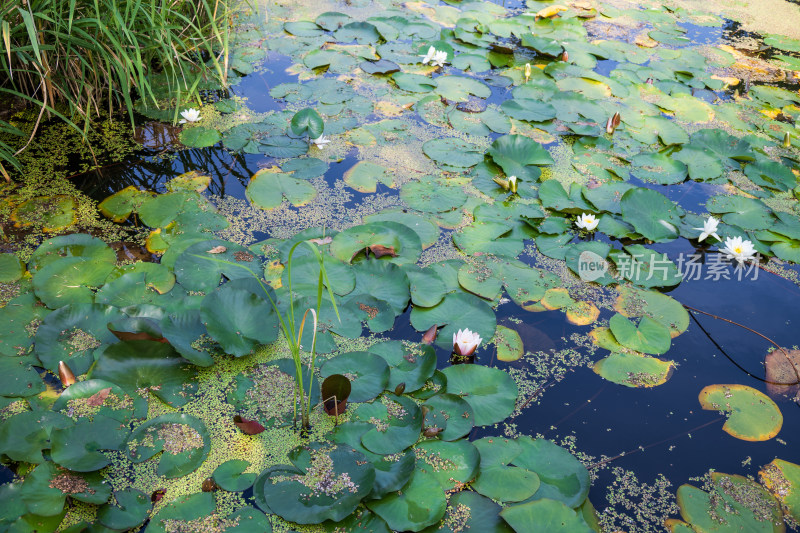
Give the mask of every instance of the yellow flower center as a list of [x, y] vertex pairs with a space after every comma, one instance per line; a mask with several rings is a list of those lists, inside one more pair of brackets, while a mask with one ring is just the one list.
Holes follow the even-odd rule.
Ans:
[[732, 250], [737, 254], [741, 254], [743, 253], [742, 248], [741, 246], [737, 246]]

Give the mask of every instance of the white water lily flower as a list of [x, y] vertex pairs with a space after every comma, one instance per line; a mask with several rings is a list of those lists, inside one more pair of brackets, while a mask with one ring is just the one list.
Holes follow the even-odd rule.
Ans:
[[472, 355], [482, 340], [480, 336], [475, 332], [473, 332], [468, 329], [458, 330], [458, 332], [453, 335], [453, 352], [460, 356], [467, 357]]
[[178, 122], [181, 124], [197, 122], [202, 118], [199, 111], [193, 108], [189, 108], [181, 112], [180, 114], [183, 118]]
[[435, 48], [436, 47], [430, 46], [427, 52], [428, 53], [423, 56], [419, 57], [423, 57], [422, 64], [427, 64], [433, 60], [437, 52]]
[[722, 240], [716, 232], [718, 228], [719, 220], [715, 219], [713, 216], [709, 216], [705, 222], [703, 228], [693, 228], [693, 229], [702, 231], [697, 241], [701, 242], [709, 236], [715, 237], [718, 241]]
[[738, 263], [742, 264], [746, 261], [751, 260], [754, 258], [756, 251], [751, 241], [749, 240], [744, 240], [740, 237], [734, 237], [732, 238], [726, 238], [724, 248], [720, 251], [725, 254], [728, 259], [735, 259]]
[[517, 177], [515, 176], [510, 176], [508, 179], [509, 186], [509, 190], [512, 192], [517, 192], [517, 187], [518, 189], [517, 182]]
[[443, 67], [447, 61], [447, 51], [436, 51], [431, 63], [432, 64], [439, 67]]
[[310, 140], [310, 142], [320, 149], [324, 149], [324, 145], [329, 143], [332, 142], [328, 139], [326, 139], [324, 135], [320, 135], [320, 137], [313, 139]]
[[582, 213], [576, 221], [576, 226], [581, 229], [592, 231], [596, 228], [599, 223], [599, 219], [596, 218], [594, 214], [590, 214]]

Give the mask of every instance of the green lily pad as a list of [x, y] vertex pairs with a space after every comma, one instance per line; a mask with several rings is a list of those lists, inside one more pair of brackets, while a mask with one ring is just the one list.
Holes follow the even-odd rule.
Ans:
[[678, 301], [667, 295], [653, 290], [646, 290], [628, 286], [620, 286], [619, 291], [619, 296], [615, 304], [615, 310], [624, 316], [630, 318], [635, 318], [647, 316], [669, 328], [672, 339], [688, 329], [690, 318], [688, 312]]
[[610, 381], [630, 387], [653, 387], [665, 383], [671, 375], [675, 367], [673, 361], [667, 361], [634, 353], [625, 353], [615, 352], [594, 364], [593, 369], [597, 374]]
[[388, 365], [384, 359], [369, 352], [348, 352], [327, 361], [320, 370], [320, 374], [323, 378], [335, 374], [346, 375], [351, 382], [351, 392], [348, 400], [355, 403], [369, 401], [385, 390], [389, 380], [390, 370]]
[[116, 307], [98, 304], [71, 304], [63, 307], [49, 314], [36, 331], [35, 342], [35, 352], [45, 368], [57, 375], [59, 362], [63, 360], [77, 376], [85, 373], [94, 362], [96, 350], [106, 344], [116, 343], [118, 339], [112, 334], [106, 325], [124, 317]]
[[252, 487], [258, 474], [252, 473], [242, 473], [251, 465], [248, 461], [237, 459], [232, 459], [223, 463], [216, 468], [212, 476], [217, 485], [224, 490], [231, 492], [242, 492]]
[[386, 341], [372, 346], [368, 351], [383, 358], [390, 365], [390, 376], [387, 386], [387, 390], [394, 390], [399, 384], [404, 383], [406, 392], [413, 392], [419, 390], [433, 374], [436, 368], [436, 354], [432, 347], [423, 345], [416, 347], [408, 347], [397, 341]]
[[150, 533], [166, 533], [175, 527], [181, 527], [185, 523], [189, 523], [199, 519], [204, 519], [215, 511], [215, 503], [214, 494], [210, 492], [202, 492], [183, 496], [170, 502], [151, 517], [145, 532]]
[[515, 98], [510, 100], [505, 100], [501, 105], [501, 109], [510, 117], [515, 119], [536, 122], [543, 122], [555, 118], [556, 114], [556, 108], [550, 103], [528, 98]]
[[0, 356], [0, 396], [9, 397], [27, 397], [36, 395], [45, 390], [45, 386], [38, 373], [32, 366], [40, 364], [34, 355], [26, 355], [18, 357]]
[[347, 184], [358, 192], [367, 193], [372, 193], [376, 192], [378, 182], [382, 183], [388, 187], [394, 187], [394, 177], [390, 170], [382, 166], [366, 161], [360, 161], [344, 173], [343, 179]]
[[631, 163], [633, 167], [630, 172], [636, 177], [644, 181], [667, 185], [676, 184], [682, 182], [687, 178], [688, 172], [687, 166], [683, 163], [670, 157], [663, 153], [644, 153], [636, 155], [632, 158]]
[[416, 233], [401, 223], [387, 221], [385, 222], [374, 222], [349, 228], [335, 235], [330, 246], [330, 251], [333, 256], [346, 263], [351, 263], [354, 258], [369, 248], [374, 254], [377, 249], [382, 255], [381, 260], [401, 264], [416, 262], [422, 250], [420, 239]]
[[292, 21], [284, 24], [284, 30], [289, 33], [298, 37], [316, 37], [324, 34], [325, 33], [323, 29], [313, 22], [309, 21]]
[[39, 224], [45, 233], [55, 233], [63, 231], [73, 225], [77, 220], [76, 210], [77, 206], [72, 196], [66, 195], [57, 195], [53, 196], [40, 196], [28, 199], [17, 206], [12, 212], [10, 218], [17, 227], [28, 227]]
[[455, 102], [464, 102], [468, 101], [471, 95], [481, 98], [488, 98], [491, 94], [491, 89], [485, 84], [477, 79], [464, 76], [443, 75], [436, 78], [437, 87], [433, 91], [446, 99]]
[[373, 500], [366, 502], [366, 506], [377, 515], [384, 519], [392, 531], [419, 531], [438, 522], [444, 516], [447, 504], [444, 492], [434, 476], [416, 469], [412, 478], [401, 490], [391, 493], [378, 500]]
[[181, 477], [194, 471], [204, 462], [211, 448], [211, 440], [203, 421], [191, 415], [180, 413], [169, 413], [149, 420], [136, 428], [131, 434], [126, 444], [126, 452], [129, 459], [135, 463], [139, 463], [149, 459], [162, 452], [158, 465], [157, 474], [169, 478]]
[[400, 223], [405, 225], [414, 231], [420, 238], [423, 249], [427, 248], [436, 243], [440, 234], [440, 229], [434, 222], [424, 216], [396, 209], [390, 209], [366, 216], [363, 219], [365, 223], [379, 222], [383, 222], [387, 221]]
[[105, 242], [96, 237], [86, 234], [76, 233], [52, 238], [42, 243], [31, 255], [28, 266], [29, 272], [34, 273], [42, 267], [66, 257], [81, 257], [94, 260], [99, 262], [116, 263], [116, 254]]
[[103, 525], [111, 529], [123, 530], [135, 528], [144, 522], [147, 518], [152, 508], [151, 498], [139, 490], [132, 488], [127, 489], [114, 492], [114, 498], [116, 505], [108, 503], [99, 508], [97, 514], [98, 521]]
[[773, 496], [777, 498], [794, 520], [800, 519], [800, 497], [797, 490], [800, 486], [800, 467], [796, 464], [777, 458], [776, 458], [759, 471], [759, 478], [762, 484]]
[[251, 179], [246, 190], [247, 199], [256, 206], [265, 209], [272, 209], [281, 205], [284, 197], [296, 208], [307, 204], [316, 197], [317, 191], [315, 187], [306, 181], [289, 176], [281, 172], [276, 172], [269, 168], [258, 171]]
[[298, 136], [308, 135], [310, 139], [315, 139], [321, 136], [324, 130], [324, 122], [322, 118], [315, 109], [305, 108], [295, 113], [290, 122], [291, 129], [294, 135]]
[[[269, 136], [260, 139], [259, 151], [267, 156], [277, 158], [288, 158], [297, 157], [307, 153], [309, 148], [308, 143], [304, 140], [292, 138], [285, 136]], [[269, 172], [265, 169], [264, 171]]]
[[425, 212], [434, 213], [448, 212], [462, 206], [467, 199], [467, 195], [460, 186], [451, 184], [444, 180], [439, 180], [428, 177], [417, 181], [408, 182], [401, 188], [400, 195], [401, 199], [414, 209]]
[[426, 409], [423, 426], [427, 429], [434, 428], [441, 430], [437, 436], [444, 441], [450, 441], [458, 439], [468, 434], [474, 426], [474, 413], [472, 407], [460, 396], [447, 393], [439, 393], [427, 399], [423, 405]]
[[104, 346], [96, 355], [97, 361], [90, 375], [91, 379], [102, 379], [117, 384], [129, 393], [134, 393], [139, 389], [148, 389], [163, 401], [175, 407], [179, 407], [187, 403], [197, 389], [197, 385], [193, 380], [195, 373], [175, 351], [171, 346], [158, 342], [139, 340], [135, 341], [126, 341]]
[[548, 440], [542, 439], [534, 439], [523, 436], [517, 440], [520, 445], [521, 453], [513, 459], [513, 464], [537, 473], [541, 483], [540, 487], [534, 496], [535, 500], [548, 499], [557, 500], [572, 508], [576, 507], [582, 503], [587, 497], [590, 485], [588, 472], [585, 466], [574, 456], [570, 452]]
[[505, 135], [494, 141], [487, 153], [497, 165], [501, 167], [507, 176], [516, 176], [520, 178], [534, 180], [538, 178], [540, 171], [535, 165], [548, 165], [553, 163], [552, 157], [540, 144], [528, 137], [520, 135]]
[[163, 318], [160, 323], [161, 334], [180, 355], [195, 365], [207, 367], [213, 365], [214, 360], [207, 351], [195, 349], [195, 344], [203, 339], [207, 332], [206, 326], [202, 323], [199, 310], [186, 310], [177, 312]]
[[398, 453], [415, 443], [419, 438], [422, 428], [423, 417], [417, 404], [410, 397], [387, 394], [385, 398], [385, 403], [377, 402], [361, 404], [354, 412], [352, 416], [352, 421], [370, 422], [374, 427], [362, 435], [361, 442], [366, 449], [373, 453], [384, 455]]
[[64, 257], [57, 261], [53, 261], [38, 269], [33, 277], [33, 285], [36, 296], [52, 309], [56, 309], [69, 304], [92, 303], [94, 299], [94, 292], [92, 288], [101, 286], [114, 267], [113, 263], [102, 262], [82, 257]]
[[521, 533], [538, 530], [556, 533], [592, 533], [592, 529], [588, 526], [582, 516], [561, 502], [545, 498], [540, 500], [509, 506], [501, 511], [500, 515], [516, 532]]
[[218, 143], [221, 139], [220, 132], [214, 129], [201, 126], [194, 126], [182, 130], [179, 137], [182, 144], [191, 148], [203, 148], [210, 147]]
[[246, 248], [238, 244], [218, 239], [213, 239], [192, 244], [181, 253], [175, 261], [174, 272], [178, 282], [188, 290], [209, 292], [218, 287], [223, 276], [229, 280], [254, 278], [262, 269], [260, 260]]
[[413, 450], [417, 458], [417, 471], [422, 471], [433, 475], [445, 491], [449, 491], [470, 481], [474, 478], [477, 472], [480, 460], [479, 452], [471, 443], [465, 440], [459, 440], [450, 442], [441, 440], [427, 440], [416, 445]]
[[48, 411], [24, 411], [6, 418], [0, 426], [0, 453], [15, 461], [22, 461], [35, 464], [46, 462], [41, 451], [50, 448], [50, 435], [54, 430], [69, 427], [75, 425], [72, 419], [60, 413]]
[[92, 472], [102, 469], [111, 463], [111, 459], [102, 452], [103, 450], [114, 451], [119, 450], [128, 437], [130, 431], [128, 425], [116, 419], [97, 414], [91, 418], [87, 417], [80, 418], [76, 425], [60, 429], [54, 429], [51, 435], [51, 459], [57, 464], [74, 472]]
[[625, 221], [633, 225], [637, 232], [646, 238], [656, 242], [661, 242], [674, 239], [678, 236], [678, 229], [683, 210], [660, 193], [651, 189], [637, 188], [626, 191], [620, 201], [621, 212]]
[[711, 198], [706, 202], [706, 207], [709, 212], [716, 214], [722, 214], [721, 220], [728, 224], [736, 225], [746, 230], [768, 229], [774, 221], [770, 210], [764, 203], [757, 199], [738, 196], [727, 196], [719, 195]]
[[254, 487], [256, 503], [287, 520], [302, 524], [317, 523], [327, 520], [340, 521], [355, 510], [361, 500], [371, 491], [375, 476], [374, 466], [362, 454], [345, 445], [326, 445], [314, 443], [291, 451], [289, 456], [295, 466], [283, 465], [266, 470], [257, 479]]
[[537, 474], [523, 467], [510, 464], [521, 452], [521, 447], [517, 441], [496, 437], [485, 437], [474, 442], [481, 455], [480, 469], [476, 480], [472, 482], [472, 487], [480, 494], [502, 503], [523, 501], [533, 496], [540, 487], [540, 481]]
[[418, 332], [426, 332], [432, 325], [444, 326], [439, 332], [436, 342], [438, 346], [450, 350], [452, 346], [453, 335], [460, 329], [466, 328], [476, 332], [486, 343], [494, 335], [496, 327], [496, 320], [493, 310], [485, 301], [475, 296], [463, 292], [447, 294], [440, 303], [432, 307], [426, 308], [414, 306], [411, 312], [411, 324]]
[[516, 330], [500, 325], [498, 325], [495, 334], [494, 340], [496, 347], [498, 360], [506, 362], [512, 362], [520, 359], [524, 354], [524, 346], [519, 334]]
[[609, 254], [616, 265], [618, 273], [624, 278], [629, 280], [634, 284], [648, 288], [655, 287], [668, 287], [678, 285], [682, 280], [682, 276], [675, 264], [668, 258], [667, 254], [657, 252], [641, 245], [636, 244], [625, 246], [625, 253], [616, 251]]
[[28, 353], [34, 337], [43, 320], [51, 311], [40, 304], [33, 293], [28, 292], [10, 300], [4, 307], [0, 308], [0, 354], [8, 356], [20, 356]]
[[426, 141], [422, 147], [424, 153], [433, 160], [438, 163], [456, 167], [462, 167], [466, 168], [474, 166], [483, 160], [483, 150], [476, 145], [457, 138], [447, 137], [449, 138], [434, 139]]
[[87, 503], [98, 504], [104, 503], [111, 496], [111, 488], [99, 473], [81, 474], [74, 473], [60, 468], [51, 462], [45, 462], [34, 469], [30, 474], [26, 476], [21, 489], [20, 495], [29, 512], [41, 516], [54, 516], [61, 513], [67, 497]]
[[728, 419], [722, 429], [729, 434], [739, 439], [749, 441], [764, 441], [775, 437], [779, 432], [783, 423], [783, 417], [780, 410], [774, 401], [761, 392], [745, 385], [708, 385], [699, 393], [699, 400], [703, 409], [730, 412]]
[[483, 533], [508, 533], [513, 530], [500, 518], [499, 512], [503, 509], [490, 499], [470, 491], [460, 491], [450, 496], [446, 513], [441, 522], [423, 530], [423, 533], [432, 533], [436, 532], [449, 533], [455, 533], [459, 531], [479, 531]]
[[652, 354], [662, 354], [667, 352], [671, 344], [671, 336], [667, 327], [648, 316], [643, 316], [637, 326], [622, 315], [618, 313], [613, 316], [609, 322], [610, 329], [616, 339], [621, 345], [634, 351]]
[[54, 403], [51, 409], [77, 419], [90, 418], [98, 415], [115, 420], [126, 423], [138, 418], [146, 417], [147, 409], [146, 401], [138, 395], [131, 396], [116, 384], [98, 379], [91, 379], [71, 385], [62, 392]]
[[[437, 86], [436, 81], [426, 76], [401, 72], [397, 72], [390, 76], [400, 89], [415, 93], [424, 93], [429, 92]], [[399, 59], [394, 59], [392, 60], [396, 61]]]
[[448, 393], [461, 396], [472, 408], [474, 413], [474, 425], [479, 426], [490, 425], [501, 422], [509, 416], [514, 410], [517, 397], [517, 386], [508, 374], [500, 369], [473, 364], [464, 364], [451, 366], [442, 370], [447, 379], [447, 389]]
[[25, 265], [16, 255], [9, 253], [2, 253], [0, 256], [0, 283], [11, 283], [20, 279], [26, 270]]

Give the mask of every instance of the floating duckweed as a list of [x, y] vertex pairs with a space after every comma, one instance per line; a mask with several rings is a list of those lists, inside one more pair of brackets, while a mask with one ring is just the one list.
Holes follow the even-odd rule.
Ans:
[[11, 300], [16, 297], [20, 295], [21, 291], [20, 286], [18, 282], [14, 282], [10, 283], [0, 283], [0, 307], [4, 306]]
[[460, 502], [457, 506], [448, 506], [447, 511], [442, 523], [443, 529], [447, 529], [452, 530], [453, 533], [460, 533], [470, 530], [468, 523], [471, 517], [471, 508]]
[[608, 504], [599, 515], [604, 531], [612, 531], [623, 530], [633, 533], [655, 533], [664, 531], [664, 523], [667, 518], [679, 514], [674, 493], [671, 489], [672, 483], [661, 473], [652, 484], [641, 483], [633, 472], [624, 469], [620, 467], [614, 467], [612, 471], [614, 478], [606, 493], [606, 500]]
[[70, 348], [69, 355], [79, 352], [96, 348], [102, 344], [99, 340], [87, 332], [79, 328], [75, 327], [69, 330], [65, 330], [60, 333], [59, 340], [64, 342]]
[[387, 415], [389, 419], [395, 418], [399, 419], [404, 417], [408, 414], [404, 407], [399, 403], [387, 398], [386, 396], [381, 396], [382, 403], [386, 406], [387, 410]]
[[87, 481], [81, 477], [73, 474], [63, 469], [59, 474], [50, 481], [49, 487], [57, 489], [66, 494], [72, 494], [88, 492], [92, 494], [96, 491], [90, 489]]
[[90, 397], [72, 399], [67, 402], [66, 411], [66, 415], [73, 418], [90, 417], [94, 417], [101, 409], [106, 408], [114, 410], [133, 409], [133, 398], [127, 395], [121, 398], [112, 392], [99, 405], [92, 401], [90, 403]]
[[320, 496], [322, 494], [333, 497], [344, 491], [356, 493], [359, 487], [351, 481], [348, 473], [344, 472], [336, 475], [333, 462], [329, 455], [333, 447], [311, 450], [311, 464], [304, 475], [280, 476], [274, 476], [270, 478], [273, 484], [284, 481], [297, 481], [312, 491], [308, 498]]
[[[734, 483], [731, 478], [723, 475], [716, 479], [716, 486], [721, 489], [734, 500], [751, 511], [757, 520], [762, 522], [771, 521], [775, 513], [775, 501], [764, 497], [764, 490], [759, 484], [747, 482], [739, 483]], [[712, 497], [717, 493], [712, 493]]]
[[279, 418], [292, 412], [294, 408], [295, 390], [295, 378], [283, 372], [274, 365], [261, 365], [255, 369], [251, 375], [254, 385], [246, 394], [247, 398], [255, 404], [259, 413], [268, 418]]
[[385, 421], [374, 417], [370, 417], [367, 421], [375, 426], [376, 430], [383, 433], [387, 431], [390, 425]]
[[202, 448], [204, 445], [202, 437], [196, 430], [187, 424], [162, 424], [157, 431], [158, 438], [164, 441], [164, 450], [173, 454], [177, 454], [196, 449]]
[[171, 519], [164, 520], [162, 523], [165, 530], [169, 533], [221, 533], [230, 528], [238, 526], [239, 518], [232, 520], [225, 518], [220, 518], [216, 513], [190, 521], [186, 521]]
[[29, 337], [34, 337], [39, 327], [43, 321], [37, 317], [27, 324], [24, 327]]
[[439, 452], [432, 452], [420, 447], [415, 447], [413, 450], [418, 460], [421, 460], [431, 466], [434, 472], [438, 472], [456, 470], [458, 469], [458, 465], [451, 460], [443, 458]]
[[30, 408], [26, 401], [22, 399], [20, 399], [10, 403], [4, 407], [0, 408], [0, 421], [4, 421], [14, 415], [22, 412], [30, 410]]

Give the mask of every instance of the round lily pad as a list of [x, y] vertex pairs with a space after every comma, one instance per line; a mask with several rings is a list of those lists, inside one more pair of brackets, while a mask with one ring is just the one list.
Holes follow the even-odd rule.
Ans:
[[103, 215], [108, 218], [117, 223], [121, 223], [127, 220], [131, 214], [139, 208], [144, 201], [152, 196], [152, 194], [141, 190], [137, 187], [132, 185], [121, 190], [106, 198], [98, 204], [98, 208]]
[[672, 374], [675, 364], [671, 361], [667, 361], [635, 353], [629, 353], [615, 352], [594, 364], [593, 369], [597, 374], [610, 381], [631, 387], [652, 387], [665, 383]]
[[475, 477], [480, 461], [479, 451], [468, 441], [462, 439], [457, 441], [427, 440], [416, 445], [413, 450], [417, 458], [417, 470], [432, 474], [437, 480], [445, 491], [449, 491], [470, 481]]
[[498, 437], [485, 437], [474, 442], [481, 456], [480, 469], [476, 480], [472, 482], [472, 488], [479, 493], [502, 503], [524, 501], [534, 495], [540, 487], [540, 481], [537, 474], [523, 467], [510, 464], [521, 452], [521, 447], [517, 441]]
[[36, 467], [32, 472], [25, 477], [20, 494], [27, 507], [28, 511], [39, 516], [52, 516], [57, 515], [62, 511], [67, 497], [83, 502], [95, 504], [103, 504], [111, 494], [111, 488], [99, 473], [79, 474], [62, 469], [51, 462], [46, 462]]
[[433, 475], [416, 470], [410, 481], [400, 490], [389, 494], [378, 500], [373, 500], [366, 502], [367, 507], [386, 521], [392, 531], [419, 531], [438, 522], [444, 516], [447, 505], [447, 501], [443, 490]]
[[36, 332], [42, 321], [51, 311], [40, 304], [33, 293], [28, 292], [10, 300], [4, 307], [0, 308], [0, 354], [8, 356], [20, 356], [26, 354], [29, 350]]
[[443, 138], [441, 139], [433, 139], [425, 142], [422, 148], [424, 153], [434, 161], [451, 166], [469, 168], [483, 161], [483, 150], [471, 143], [455, 138]]
[[702, 407], [707, 410], [716, 410], [730, 413], [726, 422], [723, 427], [724, 431], [737, 438], [748, 441], [764, 441], [775, 437], [779, 432], [783, 423], [783, 417], [779, 408], [771, 399], [761, 392], [747, 385], [708, 385], [699, 393], [699, 400]]
[[657, 191], [641, 188], [634, 188], [624, 193], [620, 201], [620, 205], [624, 220], [633, 225], [637, 232], [646, 238], [656, 242], [671, 240], [677, 237], [680, 224], [680, 217], [683, 213], [682, 209]]
[[466, 194], [460, 186], [451, 184], [445, 181], [429, 178], [424, 178], [419, 181], [411, 181], [401, 187], [400, 196], [410, 207], [419, 211], [437, 213], [451, 211], [463, 205], [467, 198]]
[[582, 516], [562, 502], [545, 498], [539, 500], [510, 506], [500, 511], [500, 516], [518, 533], [525, 533], [538, 530], [556, 533], [589, 533], [593, 531], [586, 523]]
[[478, 333], [481, 338], [487, 341], [493, 337], [496, 327], [496, 320], [493, 310], [485, 301], [475, 296], [461, 292], [447, 294], [441, 302], [433, 307], [427, 308], [414, 306], [411, 313], [411, 324], [419, 332], [427, 331], [433, 325], [444, 326], [439, 332], [436, 342], [438, 346], [450, 350], [453, 345], [453, 335], [460, 329], [469, 329]]
[[251, 179], [246, 190], [246, 194], [251, 203], [263, 209], [272, 209], [280, 206], [284, 197], [295, 207], [306, 205], [317, 196], [317, 191], [314, 186], [304, 180], [295, 178], [281, 172], [276, 172], [271, 168], [259, 170]]
[[241, 278], [255, 278], [262, 269], [260, 260], [246, 248], [235, 243], [218, 239], [213, 239], [192, 244], [181, 253], [175, 261], [174, 270], [178, 282], [186, 289], [197, 291], [210, 291], [218, 287], [223, 276], [230, 281]]
[[240, 492], [249, 489], [253, 484], [257, 476], [255, 473], [242, 473], [251, 465], [248, 461], [237, 459], [233, 459], [225, 462], [218, 466], [214, 471], [213, 478], [217, 485], [224, 490], [232, 492]]
[[101, 286], [114, 267], [113, 263], [102, 262], [83, 257], [66, 257], [51, 262], [37, 270], [33, 278], [33, 285], [36, 295], [52, 310], [69, 304], [92, 303], [94, 299], [94, 293], [92, 288]]
[[510, 533], [512, 530], [498, 514], [503, 509], [498, 504], [487, 498], [468, 490], [457, 492], [450, 497], [445, 515], [441, 522], [423, 530], [423, 533], [432, 533], [436, 532], [449, 533], [455, 533], [461, 531], [478, 531], [486, 533]]
[[75, 223], [77, 219], [75, 199], [68, 195], [57, 195], [53, 196], [40, 196], [29, 199], [23, 202], [12, 211], [10, 219], [14, 222], [17, 227], [28, 227], [34, 225], [41, 225], [43, 231], [49, 233], [61, 232]]
[[437, 434], [438, 438], [447, 441], [455, 440], [468, 434], [474, 426], [474, 413], [472, 407], [461, 396], [447, 393], [439, 393], [427, 399], [423, 405], [426, 411], [423, 425], [425, 429], [437, 428], [441, 431]]
[[690, 318], [688, 312], [678, 301], [667, 295], [653, 290], [644, 290], [629, 286], [620, 286], [619, 291], [619, 296], [615, 304], [615, 310], [624, 316], [630, 318], [648, 316], [670, 329], [670, 337], [676, 337], [688, 328]]
[[126, 445], [126, 451], [129, 459], [136, 463], [142, 462], [163, 451], [158, 466], [157, 473], [168, 478], [175, 478], [183, 476], [196, 470], [207, 457], [211, 447], [211, 440], [204, 423], [199, 418], [183, 413], [169, 413], [152, 419], [137, 427], [131, 434]]
[[461, 396], [472, 408], [474, 413], [474, 425], [479, 426], [489, 425], [501, 422], [513, 412], [517, 397], [517, 386], [508, 374], [500, 369], [474, 364], [464, 364], [451, 366], [442, 370], [447, 379], [447, 392], [453, 394]]
[[387, 221], [383, 222], [374, 222], [350, 228], [339, 233], [334, 237], [330, 247], [331, 254], [346, 263], [350, 263], [357, 255], [368, 252], [381, 259], [401, 264], [415, 262], [422, 250], [420, 238], [415, 232], [401, 223]]
[[794, 463], [777, 458], [772, 461], [763, 467], [759, 472], [759, 478], [763, 486], [779, 500], [794, 520], [800, 519], [800, 466]]
[[423, 418], [420, 410], [416, 403], [409, 397], [386, 394], [384, 403], [380, 402], [367, 403], [359, 406], [353, 414], [353, 421], [370, 422], [374, 427], [362, 435], [361, 442], [366, 449], [374, 453], [385, 455], [400, 452], [417, 441], [421, 432]]
[[25, 265], [16, 255], [9, 253], [2, 253], [0, 256], [0, 283], [10, 283], [19, 280], [25, 272]]
[[643, 316], [637, 326], [617, 312], [609, 322], [611, 331], [618, 342], [623, 346], [635, 351], [651, 354], [662, 354], [668, 351], [671, 344], [670, 332], [667, 327], [647, 316]]
[[524, 346], [519, 334], [516, 330], [498, 324], [494, 339], [497, 351], [497, 357], [500, 361], [509, 362], [515, 361], [521, 358], [524, 354]]
[[323, 378], [335, 374], [341, 374], [347, 376], [351, 381], [351, 390], [349, 401], [357, 403], [371, 400], [386, 389], [390, 372], [389, 366], [383, 358], [369, 352], [348, 352], [327, 361], [320, 370], [320, 374]]
[[432, 347], [423, 345], [416, 347], [405, 346], [399, 341], [386, 341], [372, 346], [368, 351], [383, 358], [390, 365], [390, 376], [387, 386], [387, 390], [394, 390], [399, 384], [404, 383], [405, 392], [413, 392], [419, 390], [433, 374], [436, 369], [436, 354]]
[[567, 450], [546, 439], [534, 439], [525, 436], [518, 439], [520, 446], [521, 453], [513, 459], [513, 464], [527, 469], [537, 473], [541, 483], [539, 490], [534, 494], [536, 499], [548, 498], [560, 501], [569, 507], [578, 507], [586, 498], [590, 487], [589, 474], [585, 466]]
[[97, 519], [103, 525], [111, 529], [123, 530], [135, 528], [146, 520], [152, 508], [151, 498], [139, 490], [132, 488], [113, 492], [116, 505], [108, 503], [98, 509]]

